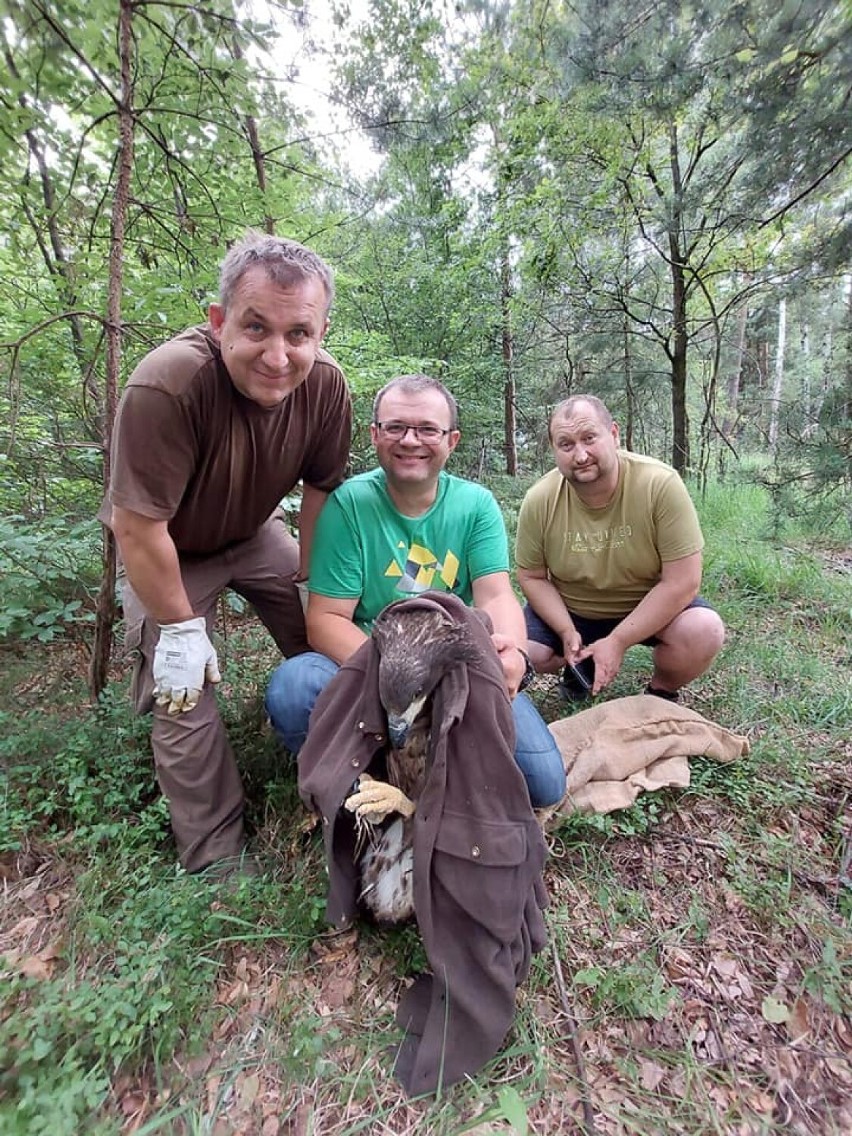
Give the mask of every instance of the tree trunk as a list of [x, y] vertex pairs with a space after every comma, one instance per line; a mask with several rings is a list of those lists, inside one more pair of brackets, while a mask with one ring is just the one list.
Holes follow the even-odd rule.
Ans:
[[[270, 215], [267, 196], [266, 159], [260, 141], [256, 118], [252, 115], [246, 115], [243, 120], [244, 125], [251, 152], [257, 183], [266, 204], [264, 220], [264, 231], [270, 234], [274, 234], [275, 230], [274, 218]], [[235, 37], [231, 43], [231, 51], [236, 60], [240, 61], [245, 57], [238, 41]]]
[[[116, 185], [112, 204], [108, 294], [108, 316], [103, 434], [103, 483], [105, 492], [109, 485], [111, 471], [110, 444], [116, 408], [122, 348], [121, 306], [125, 231], [133, 164], [134, 126], [132, 63], [132, 20], [134, 0], [119, 0], [119, 50], [121, 81], [121, 100], [119, 110], [119, 136]], [[115, 617], [116, 549], [112, 531], [103, 527], [103, 575], [98, 598], [93, 647], [89, 673], [89, 691], [94, 700], [99, 696], [107, 682]]]
[[[24, 133], [29, 153], [37, 169], [45, 211], [43, 224], [47, 231], [47, 241], [38, 217], [33, 215], [24, 192], [21, 199], [22, 210], [29, 222], [47, 271], [57, 282], [58, 290], [68, 314], [66, 318], [70, 331], [72, 348], [82, 376], [85, 407], [87, 401], [94, 401], [94, 413], [86, 416], [92, 439], [97, 440], [100, 436], [100, 416], [99, 397], [94, 372], [97, 348], [89, 358], [87, 354], [82, 320], [77, 312], [78, 298], [74, 281], [74, 264], [70, 262], [61, 238], [57, 214], [57, 197], [45, 151], [34, 130], [28, 128]], [[10, 74], [20, 83], [20, 75], [13, 56], [8, 48], [4, 47], [3, 54]], [[18, 95], [18, 103], [26, 112], [29, 108], [28, 99], [23, 92]], [[24, 181], [30, 180], [27, 172]]]
[[635, 399], [632, 382], [632, 359], [630, 349], [630, 322], [628, 317], [625, 313], [622, 323], [623, 353], [623, 368], [627, 406], [622, 443], [627, 450], [634, 450]]
[[774, 379], [770, 405], [769, 442], [770, 447], [774, 452], [777, 447], [782, 386], [784, 375], [784, 363], [786, 340], [786, 301], [783, 297], [779, 302], [777, 342]]
[[734, 428], [738, 415], [738, 404], [743, 363], [745, 355], [746, 334], [748, 317], [748, 305], [745, 301], [738, 312], [735, 354], [728, 380], [726, 394], [726, 412], [722, 426], [722, 432], [727, 437]]
[[504, 411], [504, 447], [507, 475], [517, 476], [516, 413], [516, 394], [514, 364], [514, 350], [511, 320], [511, 272], [508, 246], [504, 241], [501, 252], [501, 324], [502, 358], [504, 381], [503, 389]]
[[808, 434], [815, 433], [822, 413], [823, 404], [831, 386], [831, 378], [833, 370], [833, 334], [830, 325], [826, 330], [823, 342], [821, 356], [820, 381], [819, 388], [814, 400], [808, 428]]
[[672, 215], [669, 222], [670, 273], [672, 284], [672, 334], [670, 352], [672, 399], [672, 465], [682, 475], [690, 464], [689, 441], [689, 428], [686, 399], [688, 338], [687, 331], [687, 289], [681, 239], [683, 186], [679, 161], [677, 127], [673, 124], [670, 130], [670, 163], [672, 182]]

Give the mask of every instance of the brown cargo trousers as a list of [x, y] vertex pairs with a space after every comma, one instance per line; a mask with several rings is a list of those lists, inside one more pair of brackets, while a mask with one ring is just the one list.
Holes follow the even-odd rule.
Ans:
[[[152, 746], [158, 783], [168, 802], [180, 862], [188, 872], [199, 871], [216, 860], [241, 854], [244, 844], [242, 784], [211, 685], [206, 683], [197, 707], [188, 712], [171, 715], [154, 703], [152, 664], [160, 627], [148, 616], [126, 578], [123, 587], [126, 652], [136, 652], [131, 690], [135, 710], [139, 715], [153, 711]], [[302, 606], [293, 578], [299, 563], [298, 545], [280, 518], [273, 517], [251, 538], [207, 557], [180, 557], [183, 582], [195, 615], [206, 618], [208, 635], [212, 635], [218, 597], [227, 586], [249, 601], [285, 657], [308, 650]]]

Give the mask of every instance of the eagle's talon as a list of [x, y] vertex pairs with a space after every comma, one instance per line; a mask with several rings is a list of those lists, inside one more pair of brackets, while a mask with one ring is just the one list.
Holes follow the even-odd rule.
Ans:
[[395, 811], [405, 817], [411, 817], [415, 810], [414, 803], [397, 787], [365, 775], [359, 779], [358, 789], [344, 801], [345, 809], [356, 814], [356, 820], [376, 824], [381, 823], [389, 815]]

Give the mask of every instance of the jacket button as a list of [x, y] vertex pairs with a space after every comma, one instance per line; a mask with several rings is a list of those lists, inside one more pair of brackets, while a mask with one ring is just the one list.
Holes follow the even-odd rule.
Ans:
[[356, 758], [355, 758], [351, 760], [351, 766], [357, 769], [360, 765], [360, 760]]
[[473, 858], [479, 858], [481, 854], [481, 850], [479, 846], [474, 845], [471, 850], [471, 854]]
[[365, 729], [365, 724], [362, 720], [361, 722], [359, 722], [357, 727], [360, 731]]

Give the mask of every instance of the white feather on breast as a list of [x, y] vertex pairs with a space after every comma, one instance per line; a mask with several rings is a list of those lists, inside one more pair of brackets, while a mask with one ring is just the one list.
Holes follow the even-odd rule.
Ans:
[[409, 918], [414, 914], [413, 891], [413, 849], [411, 845], [410, 822], [399, 816], [371, 842], [363, 854], [361, 861], [362, 901], [378, 921], [396, 923]]

